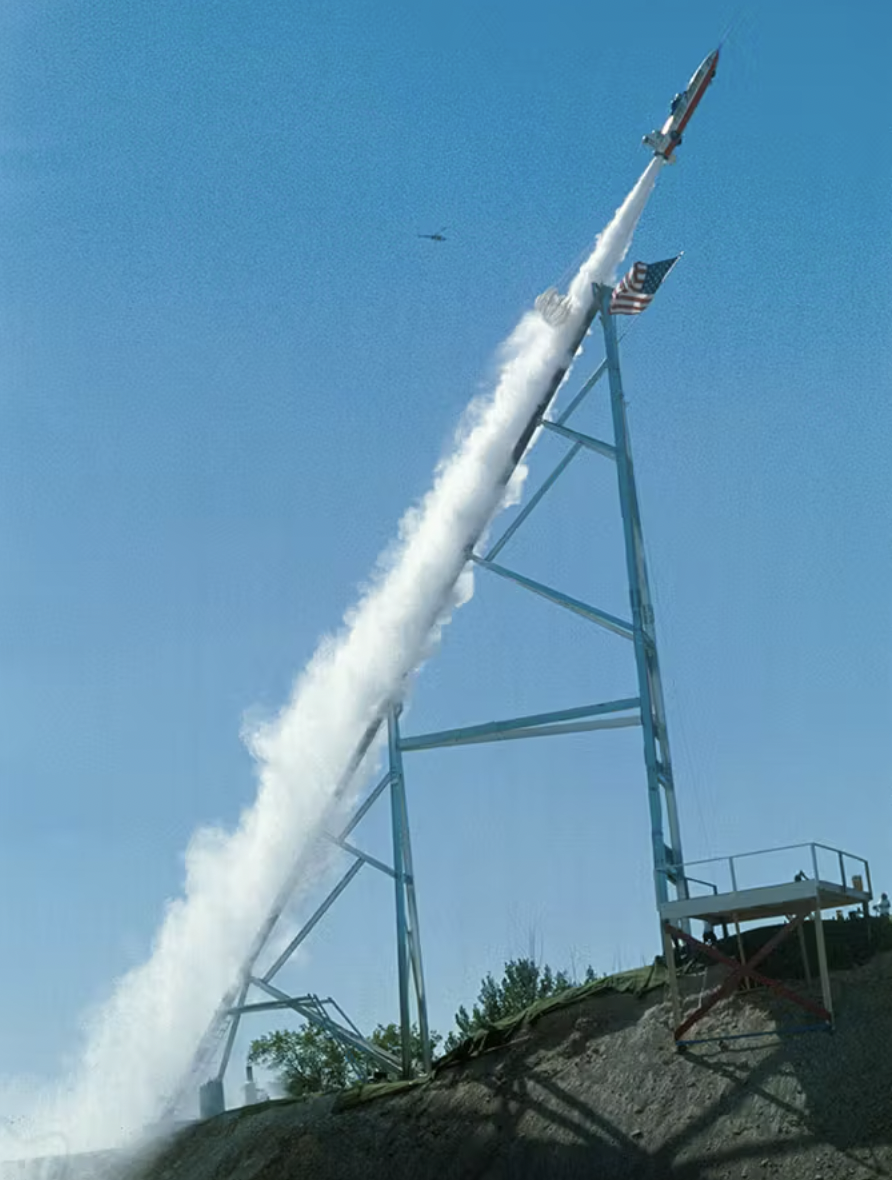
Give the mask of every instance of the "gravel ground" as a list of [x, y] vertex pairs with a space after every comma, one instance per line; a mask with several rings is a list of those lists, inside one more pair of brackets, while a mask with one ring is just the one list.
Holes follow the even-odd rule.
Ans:
[[[117, 1174], [124, 1180], [401, 1180], [539, 1180], [677, 1177], [681, 1180], [715, 1180], [777, 1176], [789, 1180], [859, 1180], [892, 1175], [892, 954], [886, 953], [863, 967], [834, 975], [837, 1032], [706, 1044], [678, 1052], [671, 1039], [669, 1006], [658, 993], [644, 1001], [620, 994], [588, 1000], [546, 1016], [505, 1046], [471, 1062], [444, 1070], [428, 1085], [337, 1112], [330, 1097], [302, 1103], [271, 1103], [227, 1114], [185, 1130], [151, 1162]], [[796, 1010], [759, 992], [741, 993], [716, 1008], [699, 1030], [728, 1037], [800, 1021]], [[40, 1180], [105, 1180], [99, 1158], [61, 1161]], [[699, 996], [693, 991], [686, 1004], [694, 1008]]]

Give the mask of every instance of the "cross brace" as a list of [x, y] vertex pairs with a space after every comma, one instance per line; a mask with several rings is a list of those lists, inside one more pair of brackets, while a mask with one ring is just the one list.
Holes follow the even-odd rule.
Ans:
[[832, 1025], [832, 1015], [826, 1008], [786, 987], [778, 981], [759, 973], [755, 968], [778, 946], [800, 927], [806, 915], [800, 914], [785, 922], [772, 937], [747, 960], [741, 962], [725, 955], [715, 947], [706, 944], [666, 921], [663, 926], [670, 938], [679, 938], [692, 948], [722, 964], [731, 968], [729, 975], [706, 999], [699, 1008], [677, 1026], [674, 1033], [676, 1043], [683, 1042], [684, 1035], [709, 1012], [719, 1001], [733, 992], [744, 978], [748, 978], [768, 988], [778, 995], [796, 1004], [816, 1016], [827, 1026]]

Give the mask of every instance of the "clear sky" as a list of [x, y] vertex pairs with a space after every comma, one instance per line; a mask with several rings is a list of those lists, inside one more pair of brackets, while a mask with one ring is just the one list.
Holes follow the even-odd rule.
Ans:
[[[735, 3], [549, 4], [236, 1], [124, 5], [114, 0], [29, 0], [0, 12], [0, 881], [4, 970], [0, 984], [2, 1068], [52, 1077], [77, 1050], [81, 1015], [148, 952], [167, 899], [180, 892], [184, 846], [200, 823], [232, 824], [254, 795], [253, 768], [239, 737], [245, 713], [276, 709], [322, 634], [337, 627], [405, 508], [425, 491], [464, 405], [493, 375], [493, 352], [540, 290], [566, 277], [648, 163], [641, 141], [737, 12]], [[808, 5], [747, 4], [674, 167], [664, 169], [632, 249], [635, 259], [686, 255], [624, 346], [624, 372], [654, 593], [686, 853], [690, 858], [818, 839], [870, 857], [878, 889], [890, 884], [891, 380], [887, 61], [892, 9], [876, 0], [852, 9], [819, 0]], [[485, 972], [532, 948], [555, 966], [612, 970], [650, 960], [657, 949], [640, 732], [631, 731], [413, 756], [406, 766], [432, 1023], [444, 1033]], [[405, 725], [414, 732], [632, 694], [634, 671], [622, 642], [506, 585], [481, 579], [422, 676]], [[580, 460], [504, 558], [518, 568], [623, 614], [622, 556], [612, 469]], [[362, 1027], [395, 1018], [391, 887], [366, 869], [287, 978], [295, 990], [334, 994]], [[356, 835], [372, 852], [386, 853], [387, 808]], [[533, 483], [563, 451], [546, 438], [530, 462]], [[605, 409], [599, 399], [579, 421], [596, 429]], [[594, 337], [579, 375], [600, 360]], [[447, 243], [417, 238], [447, 225]]]

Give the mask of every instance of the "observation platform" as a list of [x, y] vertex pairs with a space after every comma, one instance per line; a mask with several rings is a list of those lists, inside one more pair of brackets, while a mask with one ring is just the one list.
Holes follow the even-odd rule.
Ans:
[[867, 903], [873, 898], [870, 891], [819, 879], [807, 879], [793, 882], [711, 894], [662, 904], [660, 908], [661, 917], [675, 923], [684, 920], [703, 920], [714, 925], [758, 921], [801, 911], [809, 913], [815, 910], [839, 909]]
[[[819, 1022], [806, 1027], [833, 1028], [833, 1008], [823, 928], [823, 910], [860, 907], [868, 918], [872, 892], [869, 864], [865, 859], [822, 844], [810, 843], [692, 862], [676, 867], [673, 874], [684, 878], [688, 896], [660, 903], [659, 910], [675, 1020], [675, 1040], [678, 1045], [694, 1043], [685, 1035], [717, 1002], [737, 989], [742, 983], [763, 985], [806, 1010]], [[794, 931], [798, 932], [806, 979], [810, 982], [811, 976], [802, 923], [810, 918], [813, 924], [823, 1004], [818, 1004], [756, 971], [757, 965]], [[682, 944], [730, 968], [730, 975], [694, 1013], [682, 1021], [676, 966], [676, 951]], [[785, 919], [776, 932], [748, 961], [744, 957], [740, 924], [779, 917]], [[716, 925], [736, 927], [740, 959], [732, 959], [705, 941]], [[690, 921], [702, 921], [708, 932], [702, 942], [690, 934]], [[713, 881], [692, 875], [708, 872]]]

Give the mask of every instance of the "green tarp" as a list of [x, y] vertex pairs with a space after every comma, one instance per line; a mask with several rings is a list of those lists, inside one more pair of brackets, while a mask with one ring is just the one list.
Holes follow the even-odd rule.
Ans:
[[658, 958], [652, 965], [620, 973], [567, 990], [537, 1002], [518, 1014], [490, 1024], [479, 1029], [436, 1062], [434, 1072], [480, 1055], [509, 1041], [518, 1030], [534, 1023], [547, 1013], [601, 995], [612, 993], [630, 993], [639, 997], [665, 984], [668, 979], [668, 968]]
[[[614, 975], [564, 991], [535, 1003], [522, 1012], [480, 1028], [435, 1063], [432, 1071], [434, 1077], [442, 1070], [471, 1059], [507, 1043], [518, 1030], [531, 1025], [548, 1013], [600, 995], [625, 993], [640, 997], [664, 985], [668, 979], [668, 970], [663, 961], [657, 958], [652, 965]], [[426, 1083], [430, 1079], [416, 1079], [407, 1081], [373, 1083], [352, 1087], [338, 1095], [333, 1109], [337, 1111], [348, 1109], [380, 1097], [393, 1095]]]
[[340, 1093], [337, 1097], [333, 1106], [335, 1112], [351, 1108], [374, 1099], [381, 1097], [394, 1095], [423, 1085], [428, 1079], [422, 1078], [389, 1082], [368, 1083], [354, 1086]]

